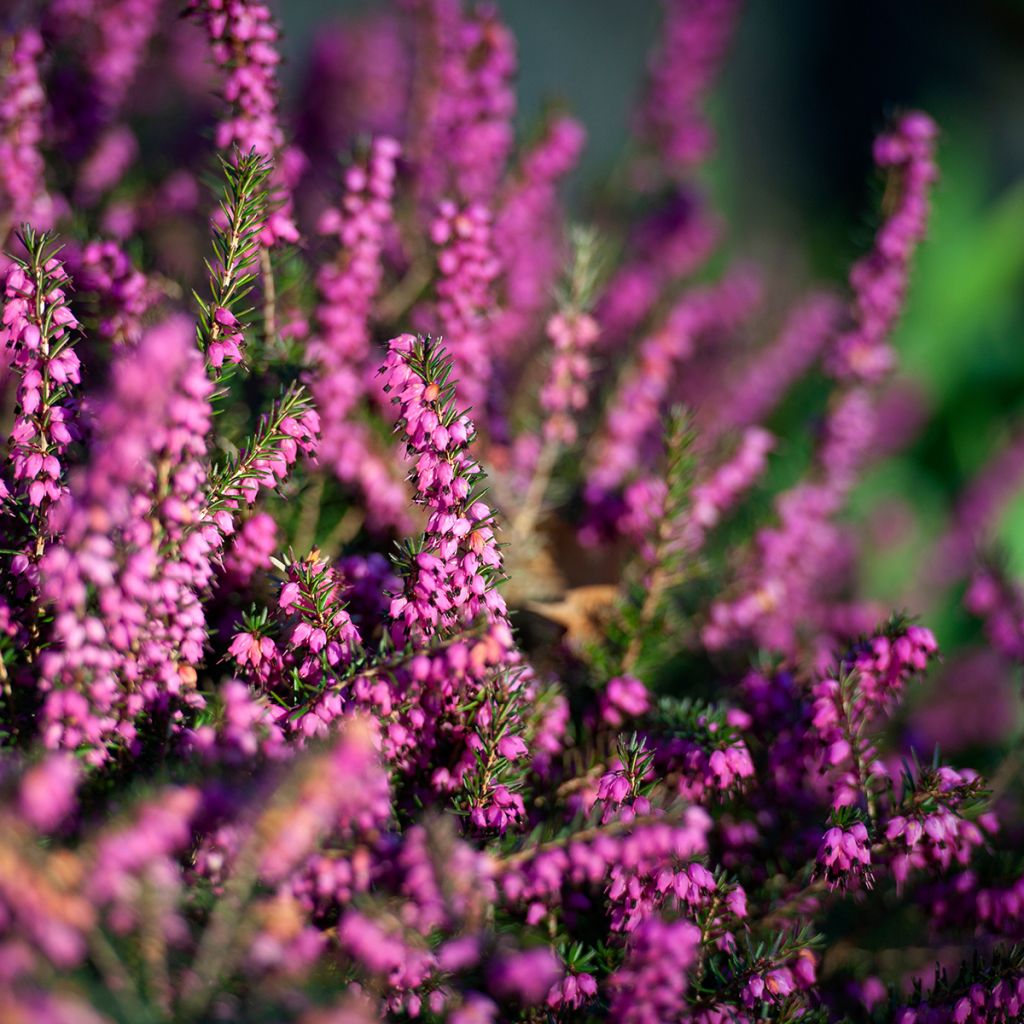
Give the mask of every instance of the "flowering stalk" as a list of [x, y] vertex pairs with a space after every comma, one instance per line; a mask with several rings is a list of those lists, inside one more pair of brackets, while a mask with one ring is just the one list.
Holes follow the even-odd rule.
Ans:
[[573, 263], [566, 292], [560, 302], [560, 310], [547, 322], [547, 333], [554, 350], [546, 381], [540, 393], [540, 407], [542, 411], [541, 444], [522, 506], [512, 525], [512, 531], [520, 539], [531, 532], [542, 507], [550, 477], [560, 451], [577, 440], [577, 419], [587, 404], [587, 386], [592, 371], [590, 351], [599, 333], [599, 327], [588, 311], [593, 298], [598, 273], [597, 240], [592, 233], [580, 230], [573, 235]]
[[409, 151], [414, 161], [419, 197], [428, 209], [445, 194], [453, 194], [462, 202], [492, 204], [514, 137], [512, 122], [517, 104], [510, 82], [516, 68], [515, 40], [492, 8], [483, 5], [467, 14], [457, 0], [422, 0], [417, 5], [419, 87], [416, 93], [424, 107]]
[[693, 355], [698, 339], [712, 329], [730, 329], [742, 322], [757, 299], [759, 287], [749, 275], [737, 274], [715, 286], [685, 295], [669, 312], [662, 326], [645, 338], [609, 403], [604, 427], [594, 448], [585, 494], [589, 505], [598, 507], [611, 501], [614, 493], [631, 475], [651, 461], [652, 448], [658, 446], [657, 425], [671, 392], [678, 366]]
[[878, 231], [873, 250], [851, 269], [851, 283], [854, 293], [853, 326], [837, 339], [827, 362], [831, 373], [846, 384], [834, 395], [812, 474], [775, 499], [780, 526], [759, 531], [754, 565], [748, 568], [754, 582], [740, 597], [715, 602], [702, 637], [709, 648], [718, 649], [751, 634], [763, 645], [791, 651], [797, 642], [794, 630], [783, 623], [799, 604], [801, 622], [817, 621], [819, 633], [827, 633], [829, 624], [820, 620], [821, 588], [834, 581], [836, 565], [842, 557], [840, 532], [834, 521], [855, 481], [876, 430], [875, 398], [866, 385], [878, 382], [892, 368], [893, 358], [887, 342], [903, 301], [910, 258], [926, 227], [929, 190], [937, 175], [934, 159], [935, 126], [925, 114], [904, 114], [892, 131], [876, 140], [875, 159], [880, 168], [893, 168], [897, 195], [893, 212]]
[[488, 328], [493, 315], [492, 290], [501, 268], [493, 251], [491, 216], [487, 208], [477, 203], [461, 208], [447, 200], [439, 204], [431, 229], [431, 239], [437, 248], [437, 265], [440, 276], [436, 286], [437, 300], [432, 319], [439, 336], [443, 338], [457, 368], [460, 400], [481, 416], [486, 409], [488, 391], [494, 367]]
[[586, 138], [582, 124], [567, 116], [558, 116], [547, 125], [544, 133], [521, 158], [515, 176], [504, 192], [495, 213], [494, 246], [502, 268], [502, 311], [494, 327], [495, 343], [502, 354], [516, 356], [511, 346], [535, 326], [539, 315], [546, 306], [562, 262], [563, 232], [557, 209], [557, 184], [574, 168]]
[[[218, 124], [216, 142], [222, 153], [235, 154], [230, 161], [237, 164], [240, 156], [254, 152], [265, 160], [266, 176], [272, 178], [271, 194], [256, 224], [255, 233], [264, 249], [283, 242], [294, 243], [299, 238], [292, 216], [292, 188], [303, 159], [298, 151], [287, 149], [278, 114], [277, 66], [281, 58], [276, 48], [279, 32], [268, 7], [259, 0], [190, 0], [187, 12], [205, 28], [215, 62], [227, 73], [222, 95], [231, 113]], [[264, 274], [264, 294], [273, 282]]]
[[193, 295], [200, 311], [197, 333], [199, 344], [215, 374], [220, 376], [224, 363], [241, 364], [244, 360], [243, 347], [245, 331], [249, 329], [248, 315], [250, 310], [241, 308], [257, 277], [254, 270], [258, 257], [258, 240], [265, 218], [267, 201], [265, 183], [270, 172], [270, 165], [264, 156], [252, 150], [235, 162], [221, 161], [226, 181], [225, 193], [220, 205], [220, 218], [212, 222], [214, 260], [207, 264], [210, 275], [210, 302]]
[[662, 601], [665, 588], [688, 571], [685, 555], [676, 542], [676, 524], [685, 515], [693, 483], [693, 465], [692, 450], [694, 439], [687, 416], [682, 409], [673, 409], [666, 432], [666, 464], [662, 492], [650, 511], [654, 524], [649, 541], [651, 550], [647, 554], [647, 579], [643, 597], [634, 622], [630, 623], [630, 640], [622, 659], [621, 669], [625, 673], [631, 672], [642, 651], [645, 637]]
[[94, 309], [92, 318], [85, 316], [94, 323], [89, 332], [117, 347], [136, 345], [142, 334], [144, 318], [160, 300], [161, 294], [155, 284], [133, 265], [129, 256], [114, 240], [88, 242], [82, 252], [75, 278], [79, 293], [92, 297]]
[[650, 142], [662, 158], [664, 167], [670, 174], [684, 173], [706, 158], [713, 145], [713, 134], [700, 108], [718, 71], [738, 20], [739, 0], [665, 0], [665, 19], [662, 48], [651, 63], [648, 93], [639, 114], [637, 128], [641, 136]]
[[776, 340], [755, 354], [728, 389], [721, 410], [716, 413], [711, 429], [743, 428], [764, 422], [785, 394], [786, 389], [811, 367], [838, 326], [841, 310], [838, 300], [827, 293], [811, 295], [795, 307], [786, 320]]
[[618, 1024], [649, 1024], [674, 1018], [682, 1012], [687, 985], [687, 972], [697, 963], [700, 940], [700, 930], [686, 921], [668, 922], [652, 916], [633, 936], [624, 963], [608, 982], [611, 993], [610, 1019]]
[[200, 519], [211, 385], [205, 375], [187, 323], [181, 317], [150, 330], [135, 352], [126, 352], [114, 367], [112, 389], [96, 416], [93, 458], [71, 482], [68, 500], [61, 505], [60, 539], [47, 550], [39, 566], [41, 595], [54, 611], [51, 644], [40, 659], [43, 700], [43, 740], [49, 747], [86, 747], [93, 762], [103, 762], [107, 744], [119, 740], [131, 747], [136, 737], [134, 718], [143, 713], [173, 716], [177, 699], [189, 696], [205, 644], [205, 620], [199, 597], [211, 580], [210, 555], [220, 543], [219, 532], [194, 525]]
[[875, 247], [850, 270], [850, 285], [855, 297], [854, 326], [838, 338], [830, 360], [830, 368], [840, 380], [877, 381], [891, 370], [895, 359], [887, 341], [905, 300], [910, 259], [927, 226], [929, 192], [937, 177], [934, 152], [937, 129], [929, 117], [917, 112], [902, 116], [890, 132], [882, 135], [876, 140], [874, 155], [877, 166], [890, 172], [891, 209], [875, 240]]
[[315, 450], [320, 427], [319, 416], [303, 386], [293, 384], [289, 386], [261, 417], [256, 429], [247, 440], [243, 449], [211, 471], [202, 517], [214, 520], [225, 535], [233, 531], [233, 518], [247, 505], [253, 505], [261, 488], [273, 489], [281, 484], [288, 475], [300, 452], [308, 456]]
[[611, 279], [598, 309], [604, 346], [622, 346], [656, 308], [660, 296], [678, 280], [693, 273], [705, 262], [720, 238], [722, 227], [703, 196], [688, 180], [713, 147], [713, 134], [701, 107], [722, 61], [736, 21], [737, 0], [664, 0], [663, 44], [650, 62], [647, 91], [634, 119], [634, 132], [649, 151], [636, 159], [632, 178], [645, 192], [662, 188], [666, 193], [657, 209], [640, 222], [631, 238], [631, 257]]
[[320, 218], [320, 232], [336, 237], [339, 246], [334, 262], [325, 263], [318, 274], [317, 333], [309, 343], [309, 356], [315, 367], [311, 390], [318, 409], [322, 411], [323, 432], [317, 458], [344, 482], [358, 485], [372, 521], [381, 529], [407, 526], [406, 492], [374, 447], [369, 427], [357, 415], [367, 393], [366, 376], [370, 357], [370, 313], [382, 279], [382, 257], [386, 237], [392, 222], [392, 199], [400, 147], [393, 139], [383, 137], [372, 140], [366, 159], [350, 166], [344, 176], [344, 195], [337, 209], [329, 208]]
[[491, 621], [506, 622], [506, 606], [495, 585], [502, 577], [502, 560], [493, 525], [494, 512], [481, 498], [482, 472], [467, 452], [475, 433], [473, 423], [455, 407], [455, 383], [449, 380], [453, 361], [430, 342], [403, 335], [392, 340], [382, 371], [385, 390], [400, 407], [399, 427], [406, 441], [416, 495], [414, 500], [425, 507], [429, 517], [424, 535], [404, 552], [401, 567], [405, 582], [403, 593], [392, 600], [390, 613], [400, 637], [424, 638], [470, 623], [481, 613]]
[[37, 562], [49, 532], [45, 513], [65, 492], [64, 472], [60, 459], [73, 438], [75, 406], [72, 387], [80, 382], [80, 362], [73, 347], [79, 323], [68, 305], [65, 289], [69, 280], [58, 254], [60, 248], [49, 234], [37, 234], [27, 225], [21, 237], [27, 254], [24, 260], [15, 259], [5, 276], [3, 317], [0, 340], [9, 352], [18, 377], [16, 418], [10, 438], [11, 468], [11, 491], [0, 479], [0, 498], [26, 500], [33, 510], [35, 547], [30, 559]]
[[11, 230], [18, 224], [29, 222], [39, 229], [49, 228], [56, 216], [55, 202], [47, 192], [45, 165], [40, 150], [43, 134], [45, 98], [38, 65], [44, 53], [43, 39], [36, 29], [27, 28], [18, 33], [0, 36], [0, 189], [0, 246], [5, 243]]
[[643, 219], [634, 230], [629, 241], [630, 258], [610, 277], [597, 306], [596, 315], [601, 327], [601, 348], [612, 350], [628, 345], [632, 334], [643, 326], [667, 288], [696, 272], [711, 254], [720, 238], [722, 227], [706, 206], [706, 202], [691, 189], [678, 188], [668, 197], [662, 208]]
[[494, 673], [477, 699], [468, 710], [473, 719], [474, 731], [469, 743], [477, 764], [468, 772], [463, 785], [466, 791], [465, 804], [471, 823], [479, 830], [503, 833], [511, 826], [521, 824], [526, 816], [522, 796], [517, 791], [514, 764], [526, 757], [527, 747], [521, 735], [523, 728], [521, 717], [525, 701], [525, 682], [521, 673], [514, 670]]

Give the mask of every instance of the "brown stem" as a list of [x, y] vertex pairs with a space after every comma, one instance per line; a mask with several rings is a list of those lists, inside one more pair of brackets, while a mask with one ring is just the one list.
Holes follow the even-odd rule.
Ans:
[[861, 747], [859, 730], [854, 727], [851, 704], [847, 699], [843, 682], [839, 682], [839, 697], [843, 736], [850, 748], [852, 761], [858, 784], [865, 795], [869, 817], [873, 826], [877, 824], [877, 802], [876, 797], [870, 786], [871, 779], [864, 764], [864, 754]]
[[260, 265], [263, 284], [263, 306], [264, 334], [269, 344], [277, 337], [276, 291], [271, 258], [269, 249], [260, 245]]
[[325, 477], [321, 474], [314, 479], [312, 484], [306, 491], [302, 498], [295, 536], [293, 542], [295, 550], [300, 553], [304, 553], [311, 548], [316, 536], [316, 530], [319, 523], [321, 502], [323, 497], [325, 486]]
[[433, 275], [433, 261], [424, 257], [414, 261], [405, 275], [377, 304], [377, 318], [383, 322], [391, 323], [399, 319], [414, 303], [429, 283]]
[[548, 484], [558, 455], [559, 447], [556, 442], [546, 441], [542, 448], [533, 472], [522, 507], [512, 521], [512, 532], [515, 539], [522, 540], [533, 530], [541, 511]]

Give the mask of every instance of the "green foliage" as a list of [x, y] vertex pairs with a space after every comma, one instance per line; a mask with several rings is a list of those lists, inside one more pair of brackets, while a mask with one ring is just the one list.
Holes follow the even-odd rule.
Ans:
[[252, 150], [247, 155], [236, 154], [233, 160], [220, 158], [224, 181], [219, 218], [214, 218], [211, 227], [213, 258], [205, 261], [209, 279], [210, 298], [207, 302], [194, 292], [194, 298], [199, 310], [197, 337], [201, 349], [206, 352], [225, 330], [215, 319], [218, 308], [227, 310], [239, 321], [238, 330], [244, 333], [250, 326], [252, 308], [244, 305], [256, 281], [259, 250], [258, 241], [268, 210], [266, 183], [273, 166], [268, 158]]

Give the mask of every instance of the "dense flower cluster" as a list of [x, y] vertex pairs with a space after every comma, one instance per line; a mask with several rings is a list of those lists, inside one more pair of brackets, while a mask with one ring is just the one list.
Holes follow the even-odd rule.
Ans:
[[132, 263], [130, 258], [114, 240], [92, 241], [82, 251], [75, 275], [77, 289], [93, 300], [95, 307], [95, 323], [91, 326], [94, 336], [115, 345], [135, 345], [141, 336], [146, 315], [157, 303], [160, 297], [157, 288]]
[[278, 116], [277, 67], [281, 59], [276, 43], [279, 35], [269, 7], [257, 0], [191, 0], [189, 8], [191, 15], [201, 22], [208, 35], [214, 60], [227, 72], [222, 92], [230, 111], [217, 127], [216, 140], [219, 149], [229, 153], [234, 149], [244, 154], [252, 151], [275, 160], [275, 186], [268, 214], [260, 232], [261, 243], [268, 246], [281, 242], [295, 243], [299, 236], [293, 220], [291, 189], [304, 160], [298, 150], [288, 148]]
[[[937, 175], [936, 126], [922, 113], [898, 114], [873, 150], [888, 185], [873, 245], [849, 273], [849, 301], [820, 286], [793, 302], [759, 302], [771, 273], [707, 265], [722, 224], [697, 182], [714, 140], [704, 103], [740, 12], [735, 0], [671, 0], [622, 172], [629, 195], [589, 207], [599, 228], [568, 224], [559, 189], [584, 147], [584, 126], [559, 111], [516, 143], [515, 42], [494, 4], [409, 0], [320, 33], [294, 126], [279, 98], [280, 31], [262, 0], [193, 0], [173, 28], [154, 0], [44, 0], [19, 7], [0, 30], [0, 235], [5, 246], [0, 337], [0, 815], [0, 1022], [54, 1024], [447, 1022], [451, 1024], [854, 1024], [1010, 1024], [1024, 1013], [1024, 905], [1019, 750], [956, 748], [956, 767], [933, 750], [919, 708], [964, 677], [934, 682], [940, 647], [932, 630], [876, 604], [856, 574], [859, 531], [845, 512], [867, 465], [896, 445], [881, 384], [895, 372], [897, 325]], [[967, 487], [925, 587], [954, 588], [998, 672], [1024, 658], [1024, 594], [1007, 571], [974, 558], [1020, 477], [1017, 439]], [[142, 112], [154, 79], [169, 137], [154, 156]], [[208, 80], [191, 59], [180, 97], [164, 96], [175, 62], [202, 51], [213, 58]], [[828, 396], [787, 401], [790, 388], [819, 370]], [[197, 183], [219, 161], [219, 195], [204, 199]]]
[[6, 275], [4, 290], [5, 301], [0, 335], [18, 379], [15, 422], [10, 435], [11, 487], [1, 484], [0, 496], [9, 497], [9, 490], [26, 497], [30, 505], [37, 508], [56, 502], [61, 497], [64, 472], [60, 459], [72, 440], [74, 405], [71, 396], [80, 380], [80, 363], [72, 343], [79, 323], [69, 307], [64, 287], [68, 277], [60, 260], [40, 250], [36, 258], [24, 264], [13, 262]]
[[318, 273], [317, 333], [307, 347], [318, 373], [311, 390], [319, 408], [332, 408], [332, 415], [325, 421], [318, 456], [342, 481], [359, 487], [376, 528], [407, 527], [406, 491], [374, 445], [370, 428], [357, 415], [366, 396], [365, 380], [372, 357], [369, 320], [382, 275], [381, 257], [392, 218], [392, 201], [399, 146], [392, 138], [380, 137], [372, 141], [366, 163], [349, 166], [344, 177], [344, 194], [339, 208], [329, 208], [320, 216], [319, 231], [338, 240], [337, 261], [323, 264]]
[[0, 81], [0, 167], [0, 234], [6, 237], [10, 230], [27, 221], [42, 231], [51, 225], [55, 212], [53, 201], [47, 192], [44, 160], [41, 152], [45, 98], [38, 65], [44, 54], [44, 45], [39, 30], [30, 27], [5, 37], [0, 55], [2, 74]]

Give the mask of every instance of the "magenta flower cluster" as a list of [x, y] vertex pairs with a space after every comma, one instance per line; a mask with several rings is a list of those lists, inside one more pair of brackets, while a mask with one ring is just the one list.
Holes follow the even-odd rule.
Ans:
[[[841, 289], [818, 285], [790, 305], [762, 299], [785, 273], [712, 261], [724, 224], [700, 181], [715, 140], [706, 103], [741, 12], [735, 0], [665, 0], [665, 22], [622, 156], [619, 197], [586, 206], [597, 226], [570, 224], [561, 187], [585, 147], [585, 126], [559, 110], [517, 140], [516, 43], [496, 4], [409, 0], [319, 29], [296, 111], [281, 98], [281, 31], [264, 0], [193, 0], [176, 20], [156, 0], [43, 0], [16, 8], [0, 29], [0, 428], [0, 1022], [32, 1024], [368, 1024], [376, 1022], [571, 1024], [1008, 1024], [1024, 1019], [1024, 805], [1017, 748], [935, 750], [921, 709], [963, 681], [928, 627], [880, 605], [857, 574], [862, 531], [846, 513], [867, 466], [890, 452], [899, 324], [940, 163], [937, 126], [922, 112], [899, 112], [873, 148], [886, 193], [873, 241]], [[995, 557], [980, 561], [1024, 448], [1015, 440], [965, 490], [923, 587], [950, 587], [977, 624], [977, 656], [1009, 677], [1024, 656], [1024, 591]]]

